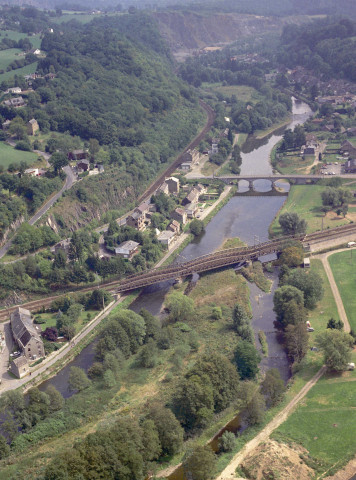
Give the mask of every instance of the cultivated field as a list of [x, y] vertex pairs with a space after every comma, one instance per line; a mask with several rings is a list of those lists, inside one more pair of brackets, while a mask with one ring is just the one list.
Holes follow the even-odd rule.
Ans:
[[24, 161], [29, 165], [33, 164], [39, 157], [34, 153], [17, 150], [3, 142], [0, 142], [0, 165], [7, 169], [11, 163], [18, 163]]

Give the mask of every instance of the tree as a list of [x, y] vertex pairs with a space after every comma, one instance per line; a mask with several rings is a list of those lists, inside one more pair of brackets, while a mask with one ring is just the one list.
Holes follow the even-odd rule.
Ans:
[[304, 257], [304, 253], [302, 245], [295, 245], [293, 246], [289, 246], [284, 248], [278, 260], [278, 263], [282, 265], [286, 265], [289, 267], [296, 267], [300, 265], [303, 261]]
[[53, 327], [47, 327], [43, 333], [41, 335], [49, 341], [53, 341], [53, 342], [57, 341], [58, 335], [58, 333], [57, 328]]
[[157, 430], [163, 454], [174, 455], [180, 451], [183, 445], [183, 430], [177, 419], [171, 410], [157, 403], [149, 407], [149, 413], [148, 417], [153, 420]]
[[180, 321], [185, 322], [191, 320], [194, 314], [194, 301], [187, 296], [179, 292], [173, 292], [167, 296], [166, 305], [169, 311], [169, 317], [172, 322]]
[[159, 435], [155, 424], [152, 419], [147, 419], [142, 422], [141, 428], [143, 433], [142, 438], [143, 445], [145, 450], [145, 455], [144, 453], [145, 458], [149, 461], [157, 460], [162, 452], [161, 444], [159, 439]]
[[274, 294], [273, 300], [274, 304], [274, 310], [277, 316], [277, 320], [283, 325], [281, 326], [286, 326], [286, 323], [284, 319], [286, 308], [288, 308], [289, 302], [294, 301], [298, 306], [303, 307], [304, 305], [304, 294], [300, 290], [293, 286], [289, 285], [284, 285], [284, 286], [277, 288]]
[[88, 300], [87, 305], [87, 306], [95, 309], [100, 310], [107, 306], [110, 300], [110, 294], [104, 290], [102, 289], [94, 289], [91, 294]]
[[193, 480], [208, 480], [214, 478], [214, 474], [216, 462], [216, 457], [210, 446], [197, 446], [184, 462], [183, 466], [186, 478], [190, 478]]
[[100, 145], [97, 139], [95, 139], [91, 138], [89, 141], [89, 150], [91, 157], [92, 160], [94, 160], [96, 155], [99, 151], [100, 149]]
[[3, 435], [0, 435], [0, 460], [4, 459], [5, 458], [9, 455], [10, 451], [10, 448], [6, 441], [6, 440]]
[[288, 277], [288, 284], [293, 286], [303, 292], [304, 296], [304, 304], [306, 308], [311, 309], [315, 308], [316, 304], [322, 298], [324, 293], [323, 286], [323, 282], [321, 276], [317, 272], [313, 271], [309, 271], [302, 269], [296, 269], [290, 273]]
[[330, 318], [327, 324], [327, 329], [332, 329], [343, 330], [344, 328], [344, 323], [340, 320], [338, 320], [338, 321], [333, 318]]
[[225, 431], [221, 436], [219, 439], [219, 451], [222, 452], [230, 452], [234, 449], [236, 442], [236, 437], [234, 433], [227, 431]]
[[84, 370], [81, 368], [74, 366], [70, 368], [69, 375], [68, 383], [70, 391], [81, 391], [87, 388], [88, 388], [91, 383]]
[[46, 393], [49, 399], [50, 405], [49, 403], [49, 408], [50, 412], [52, 412], [57, 411], [62, 409], [64, 405], [64, 401], [63, 397], [59, 391], [52, 385], [49, 385], [46, 389], [45, 393]]
[[290, 235], [305, 234], [307, 227], [307, 222], [303, 219], [301, 219], [297, 213], [291, 213], [287, 212], [279, 216], [279, 223], [282, 229], [284, 235]]
[[247, 405], [244, 412], [244, 416], [246, 421], [249, 425], [255, 425], [259, 424], [263, 421], [265, 409], [265, 402], [264, 398], [260, 392], [256, 391]]
[[295, 325], [288, 325], [285, 330], [285, 342], [288, 354], [293, 361], [294, 362], [299, 363], [306, 354], [308, 349], [308, 343], [309, 339], [308, 334], [305, 323], [300, 323]]
[[316, 337], [316, 342], [319, 348], [323, 351], [325, 363], [330, 370], [343, 371], [351, 360], [351, 352], [353, 345], [353, 339], [351, 335], [345, 332], [335, 329], [328, 329], [324, 332]]
[[54, 152], [56, 153], [53, 153], [49, 160], [49, 162], [52, 166], [53, 167], [56, 174], [57, 176], [61, 170], [64, 166], [68, 165], [69, 162], [67, 157], [64, 153], [58, 152]]
[[192, 220], [189, 226], [191, 232], [194, 236], [198, 236], [203, 232], [204, 228], [204, 224], [201, 220], [197, 219], [193, 219], [195, 220]]
[[152, 338], [148, 340], [148, 342], [142, 348], [138, 356], [138, 363], [141, 367], [146, 368], [152, 368], [156, 366], [157, 362], [158, 349], [156, 343]]
[[261, 385], [261, 393], [266, 397], [266, 401], [269, 406], [273, 406], [277, 404], [281, 398], [285, 390], [284, 382], [280, 375], [279, 371], [275, 367], [267, 371], [264, 379]]
[[254, 346], [249, 342], [245, 340], [240, 340], [237, 345], [234, 356], [238, 371], [242, 380], [247, 378], [254, 379], [259, 371], [258, 366], [261, 360], [261, 358], [258, 352]]
[[240, 304], [236, 304], [233, 311], [233, 322], [234, 328], [237, 334], [243, 339], [248, 341], [254, 345], [254, 333], [252, 329], [250, 324], [250, 320], [244, 308]]

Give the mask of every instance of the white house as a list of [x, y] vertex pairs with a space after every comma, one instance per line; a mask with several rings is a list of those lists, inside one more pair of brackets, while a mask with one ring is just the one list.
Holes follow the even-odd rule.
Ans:
[[171, 244], [174, 240], [176, 234], [172, 231], [165, 230], [160, 233], [157, 238], [159, 242], [163, 245], [167, 246], [169, 248]]
[[122, 243], [117, 247], [115, 249], [115, 254], [123, 258], [131, 259], [135, 253], [136, 254], [138, 252], [138, 248], [140, 244], [131, 240], [129, 240]]

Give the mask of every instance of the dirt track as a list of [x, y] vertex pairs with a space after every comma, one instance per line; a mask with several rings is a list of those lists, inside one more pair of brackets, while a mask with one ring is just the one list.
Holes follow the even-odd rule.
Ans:
[[300, 391], [282, 411], [268, 424], [263, 429], [257, 436], [245, 445], [241, 451], [237, 453], [230, 463], [225, 469], [217, 478], [216, 480], [228, 480], [235, 479], [235, 470], [246, 457], [262, 442], [266, 441], [270, 434], [284, 422], [300, 401], [309, 391], [326, 371], [326, 367], [324, 365], [317, 373]]

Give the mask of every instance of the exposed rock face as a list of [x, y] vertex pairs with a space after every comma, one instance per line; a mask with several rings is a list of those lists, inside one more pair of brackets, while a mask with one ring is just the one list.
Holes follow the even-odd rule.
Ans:
[[[227, 44], [243, 37], [254, 35], [258, 36], [263, 33], [270, 32], [281, 32], [284, 25], [292, 22], [292, 18], [268, 17], [235, 13], [219, 14], [213, 13], [204, 15], [193, 12], [175, 12], [161, 11], [153, 14], [158, 22], [161, 33], [168, 42], [173, 52], [201, 49], [207, 46]], [[307, 20], [298, 17], [293, 17], [293, 23], [300, 23]]]
[[270, 440], [261, 445], [245, 460], [241, 466], [248, 479], [253, 480], [309, 480], [314, 477], [315, 473], [312, 469], [303, 462], [302, 457], [308, 455], [308, 451], [297, 445], [290, 446]]

